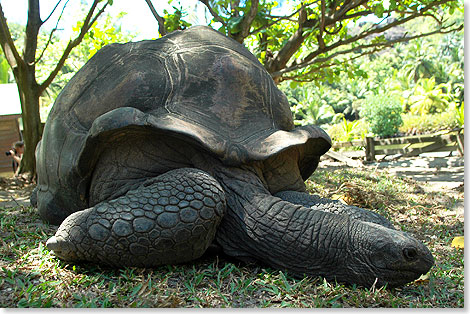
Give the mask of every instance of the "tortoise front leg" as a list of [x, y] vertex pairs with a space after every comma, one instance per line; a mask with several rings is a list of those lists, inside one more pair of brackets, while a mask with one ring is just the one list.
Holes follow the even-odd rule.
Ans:
[[189, 168], [173, 170], [146, 181], [139, 187], [114, 200], [101, 202], [93, 207], [74, 213], [65, 219], [54, 236], [49, 239], [46, 244], [60, 258], [67, 261], [77, 261], [82, 260], [107, 264], [115, 266], [136, 266], [147, 267], [186, 262], [200, 257], [214, 239], [216, 230], [224, 213], [226, 205], [224, 192], [216, 180], [201, 170]]
[[313, 195], [306, 193], [294, 191], [282, 191], [273, 195], [283, 200], [297, 205], [301, 205], [308, 208], [316, 209], [336, 214], [348, 215], [349, 217], [357, 220], [379, 224], [390, 229], [395, 229], [389, 220], [374, 212], [354, 206], [342, 204], [340, 201], [323, 198], [317, 195]]

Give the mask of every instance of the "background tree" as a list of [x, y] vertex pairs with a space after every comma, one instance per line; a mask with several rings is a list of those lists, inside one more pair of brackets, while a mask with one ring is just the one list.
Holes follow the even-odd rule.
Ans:
[[24, 31], [24, 44], [22, 52], [15, 43], [0, 2], [0, 43], [6, 59], [11, 68], [18, 87], [22, 109], [23, 127], [23, 136], [25, 144], [25, 150], [20, 169], [21, 173], [30, 173], [33, 177], [36, 173], [35, 148], [41, 137], [42, 131], [39, 108], [40, 98], [56, 77], [74, 48], [79, 45], [87, 33], [112, 0], [94, 0], [84, 18], [76, 37], [70, 40], [63, 50], [60, 57], [42, 81], [38, 81], [36, 68], [41, 61], [45, 52], [54, 40], [54, 35], [68, 1], [61, 6], [62, 10], [55, 27], [50, 31], [48, 40], [40, 48], [38, 41], [41, 26], [46, 22], [61, 5], [62, 0], [58, 1], [46, 19], [41, 20], [39, 0], [28, 0], [28, 15], [26, 27]]
[[[250, 48], [262, 63], [277, 83], [287, 80], [301, 82], [327, 79], [332, 81], [343, 71], [355, 75], [358, 69], [352, 61], [364, 55], [370, 54], [398, 43], [438, 33], [446, 33], [461, 29], [464, 25], [445, 20], [445, 14], [463, 5], [462, 1], [454, 0], [431, 1], [427, 0], [399, 0], [377, 1], [354, 0], [350, 1], [327, 0], [285, 1], [280, 11], [276, 1], [268, 0], [198, 0], [206, 7], [212, 18], [209, 25]], [[146, 0], [160, 24], [159, 32], [163, 35], [175, 29], [188, 27], [188, 23], [183, 18], [185, 12], [177, 11], [171, 15], [159, 16], [151, 4], [151, 0]], [[404, 33], [393, 33], [391, 37], [386, 34], [413, 20], [431, 16], [436, 22], [435, 27], [412, 34]], [[364, 22], [364, 19], [377, 20], [376, 24]]]

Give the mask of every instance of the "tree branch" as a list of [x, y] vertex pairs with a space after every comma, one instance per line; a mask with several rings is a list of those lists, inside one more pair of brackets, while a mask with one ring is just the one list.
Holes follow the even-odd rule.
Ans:
[[167, 33], [167, 32], [164, 25], [164, 18], [159, 15], [156, 11], [151, 1], [152, 0], [145, 0], [149, 7], [153, 15], [157, 21], [159, 26], [159, 32], [162, 37], [166, 35]]
[[[268, 72], [272, 73], [277, 71], [285, 67], [287, 63], [290, 59], [300, 47], [304, 41], [308, 34], [304, 34], [303, 29], [304, 24], [307, 19], [307, 14], [304, 6], [299, 12], [298, 29], [294, 33], [287, 41], [283, 47], [275, 54], [273, 58], [266, 63], [266, 67]], [[277, 77], [273, 76], [274, 80]]]
[[360, 0], [358, 1], [345, 1], [343, 5], [340, 9], [340, 10], [336, 12], [333, 18], [333, 20], [339, 21], [337, 20], [339, 20], [345, 16], [347, 12], [360, 6], [368, 2], [366, 1], [368, 0]]
[[308, 64], [308, 62], [316, 57], [321, 54], [332, 50], [339, 47], [352, 43], [376, 33], [382, 33], [389, 29], [399, 25], [401, 25], [413, 19], [423, 15], [426, 11], [430, 9], [436, 5], [444, 3], [451, 0], [440, 0], [442, 1], [432, 3], [427, 6], [421, 10], [411, 15], [400, 20], [397, 20], [393, 22], [383, 26], [370, 29], [355, 36], [353, 36], [346, 40], [340, 40], [324, 49], [318, 49], [310, 54], [304, 58], [300, 64], [296, 65], [297, 66], [303, 67], [302, 64]]
[[[361, 5], [363, 1], [359, 3], [350, 2], [346, 1], [345, 5], [343, 7], [340, 11], [336, 11], [333, 17], [327, 16], [326, 11], [326, 7], [325, 9], [324, 24], [324, 28], [329, 26], [334, 25], [338, 22], [340, 22], [345, 19], [346, 14], [344, 14], [348, 11], [344, 11], [344, 7], [346, 4], [349, 9], [347, 10], [350, 10], [355, 9]], [[317, 25], [319, 25], [321, 21], [320, 22], [321, 16], [320, 19], [311, 19], [306, 21], [304, 27], [306, 28], [317, 27]]]
[[[46, 19], [41, 22], [41, 24], [42, 24], [46, 23], [53, 14], [59, 5], [62, 1], [63, 0], [59, 0], [56, 4], [52, 11], [51, 12]], [[66, 3], [64, 6], [65, 8]]]
[[23, 61], [18, 52], [15, 46], [4, 15], [3, 10], [1, 3], [0, 4], [0, 44], [5, 55], [7, 61], [11, 68], [14, 69], [18, 67], [18, 64], [23, 64]]
[[[36, 64], [40, 61], [43, 56], [45, 52], [52, 40], [53, 34], [58, 28], [58, 25], [63, 15], [65, 8], [70, 0], [67, 0], [63, 7], [59, 17], [58, 18], [55, 26], [51, 31], [47, 42], [44, 48], [37, 59], [35, 60], [34, 64]], [[46, 19], [47, 20], [50, 16]], [[61, 0], [59, 2], [60, 4]]]
[[[327, 63], [326, 60], [323, 64], [308, 71], [298, 75], [290, 76], [283, 76], [280, 81], [288, 80], [292, 80], [300, 82], [310, 82], [314, 80], [314, 78], [310, 79], [299, 80], [296, 78], [300, 77], [317, 72], [321, 69], [330, 67], [334, 65], [334, 63]], [[375, 47], [372, 49], [356, 55], [348, 59], [342, 61], [343, 64], [354, 60], [364, 56], [372, 54], [381, 50], [383, 48], [379, 47]]]
[[370, 10], [364, 10], [362, 11], [356, 12], [351, 14], [347, 14], [342, 17], [341, 20], [343, 20], [352, 19], [357, 17], [361, 17], [373, 14], [374, 13]]
[[[300, 62], [294, 66], [287, 67], [288, 69], [295, 68], [299, 69], [304, 67], [304, 64], [307, 64], [321, 54], [331, 51], [337, 48], [357, 41], [371, 35], [384, 32], [391, 28], [405, 23], [415, 18], [426, 14], [434, 8], [453, 0], [442, 0], [431, 2], [427, 5], [419, 10], [414, 12], [406, 17], [383, 26], [373, 28], [345, 40], [340, 39], [334, 44], [322, 48], [322, 40], [317, 37], [319, 48], [311, 53]], [[365, 16], [371, 11], [367, 4], [366, 0], [353, 1], [353, 0], [344, 2], [340, 9], [332, 8], [332, 17], [328, 17], [325, 9], [325, 15], [323, 31], [326, 31], [326, 27], [334, 25], [338, 22], [354, 17]], [[274, 58], [265, 63], [266, 69], [270, 72], [274, 79], [277, 79], [278, 74], [282, 72], [288, 61], [287, 57], [292, 57], [285, 53], [283, 60], [279, 60], [280, 53], [289, 47], [285, 45]], [[304, 29], [318, 27], [322, 21], [320, 15], [318, 18], [306, 20], [302, 25]], [[354, 13], [348, 15], [347, 12], [357, 8], [362, 5], [366, 10]], [[293, 40], [294, 35], [286, 42], [288, 43]], [[301, 41], [299, 37], [296, 41], [302, 43], [304, 39]]]
[[251, 0], [251, 4], [250, 9], [247, 15], [243, 17], [243, 19], [241, 23], [241, 29], [239, 33], [234, 36], [234, 39], [241, 43], [243, 42], [245, 38], [249, 35], [252, 22], [256, 17], [258, 10], [259, 0]]
[[[298, 70], [307, 67], [316, 63], [322, 63], [327, 61], [339, 55], [343, 55], [354, 52], [358, 50], [364, 49], [368, 49], [372, 48], [378, 50], [384, 49], [383, 48], [392, 46], [397, 43], [409, 41], [418, 38], [430, 36], [438, 33], [445, 34], [460, 30], [464, 27], [461, 24], [459, 27], [446, 30], [440, 29], [430, 32], [408, 37], [403, 37], [385, 42], [381, 43], [364, 44], [349, 49], [338, 51], [326, 57], [313, 59], [308, 62], [303, 63], [290, 67], [284, 69], [270, 74], [275, 77], [280, 76], [286, 73]], [[452, 27], [451, 25], [446, 28]], [[363, 54], [368, 54], [367, 52]]]
[[23, 57], [25, 64], [28, 65], [33, 66], [34, 64], [37, 47], [37, 40], [39, 32], [41, 25], [39, 6], [39, 0], [28, 0], [28, 16], [25, 35], [25, 44], [24, 48]]
[[320, 49], [324, 49], [325, 48], [325, 44], [323, 38], [323, 33], [325, 29], [325, 25], [326, 7], [325, 0], [321, 0], [321, 14], [320, 21], [319, 34], [317, 37], [318, 44]]
[[[302, 7], [300, 8], [291, 14], [287, 16], [285, 16], [279, 17], [281, 16], [276, 17], [277, 19], [253, 31], [249, 33], [249, 35], [253, 35], [265, 29], [274, 25], [283, 20], [288, 20], [290, 19], [300, 11], [304, 7]], [[306, 5], [307, 6], [311, 5], [313, 3]]]
[[223, 18], [220, 17], [213, 9], [210, 5], [208, 1], [209, 0], [198, 0], [205, 5], [213, 17], [224, 26], [227, 27], [227, 25]]
[[39, 92], [41, 93], [49, 86], [65, 63], [65, 62], [73, 48], [77, 46], [83, 39], [86, 34], [93, 24], [104, 11], [109, 3], [106, 1], [102, 8], [98, 12], [93, 18], [93, 15], [95, 10], [100, 0], [95, 0], [89, 10], [82, 26], [79, 33], [75, 39], [69, 41], [69, 42], [56, 66], [45, 81], [39, 85]]

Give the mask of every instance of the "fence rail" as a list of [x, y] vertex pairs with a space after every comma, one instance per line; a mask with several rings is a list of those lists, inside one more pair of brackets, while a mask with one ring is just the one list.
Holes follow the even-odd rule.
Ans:
[[459, 129], [450, 131], [446, 134], [440, 134], [413, 136], [385, 139], [380, 139], [371, 137], [367, 137], [363, 140], [357, 140], [345, 142], [336, 142], [332, 145], [334, 149], [356, 147], [365, 148], [365, 159], [368, 161], [374, 161], [377, 155], [397, 155], [405, 157], [417, 156], [422, 153], [433, 152], [458, 151], [462, 157], [464, 154], [464, 129]]

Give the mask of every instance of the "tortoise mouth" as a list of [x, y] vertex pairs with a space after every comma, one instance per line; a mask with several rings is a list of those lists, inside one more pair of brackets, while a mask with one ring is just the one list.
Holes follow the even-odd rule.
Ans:
[[385, 285], [390, 288], [394, 288], [399, 287], [416, 280], [427, 272], [421, 273], [422, 272], [417, 273], [412, 271], [395, 271], [389, 276], [382, 278], [384, 279], [377, 280], [377, 281], [376, 285], [381, 286], [385, 286]]

